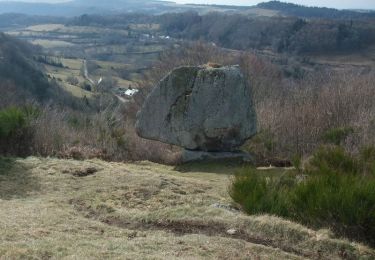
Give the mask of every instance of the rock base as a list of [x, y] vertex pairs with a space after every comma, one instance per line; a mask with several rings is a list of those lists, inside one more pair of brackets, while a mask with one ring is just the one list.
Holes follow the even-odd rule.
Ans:
[[203, 161], [215, 161], [232, 160], [236, 161], [249, 163], [253, 163], [254, 161], [253, 157], [249, 154], [245, 152], [241, 151], [231, 152], [210, 152], [200, 151], [184, 150], [182, 158], [182, 162], [185, 163]]

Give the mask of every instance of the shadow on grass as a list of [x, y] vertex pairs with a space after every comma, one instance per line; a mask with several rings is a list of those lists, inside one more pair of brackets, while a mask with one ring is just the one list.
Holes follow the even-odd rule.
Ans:
[[24, 198], [30, 195], [30, 193], [40, 190], [40, 184], [39, 179], [31, 174], [29, 170], [20, 164], [13, 158], [8, 158], [0, 157], [0, 199], [9, 200], [19, 198]]
[[173, 169], [176, 171], [184, 173], [191, 172], [201, 172], [210, 173], [225, 174], [230, 175], [235, 174], [238, 170], [243, 168], [246, 167], [253, 167], [253, 164], [249, 163], [246, 163], [242, 161], [233, 159], [226, 159], [228, 160], [223, 160], [217, 161], [219, 160], [211, 161], [202, 161], [192, 162], [178, 165]]

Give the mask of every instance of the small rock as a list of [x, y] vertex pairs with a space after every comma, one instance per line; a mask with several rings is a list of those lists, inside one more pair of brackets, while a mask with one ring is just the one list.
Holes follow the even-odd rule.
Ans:
[[230, 205], [228, 205], [217, 203], [215, 203], [211, 205], [211, 207], [223, 209], [233, 212], [238, 212], [239, 210], [239, 209], [234, 207]]
[[236, 235], [237, 234], [237, 230], [235, 229], [229, 229], [228, 231], [227, 229], [227, 234], [232, 235]]
[[128, 239], [131, 239], [129, 240], [136, 238], [138, 234], [135, 230], [134, 232], [133, 232], [129, 234], [128, 235]]

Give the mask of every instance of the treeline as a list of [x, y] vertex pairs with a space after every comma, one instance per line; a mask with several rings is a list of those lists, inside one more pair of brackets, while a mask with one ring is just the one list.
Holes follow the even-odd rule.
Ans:
[[150, 21], [152, 16], [144, 14], [136, 13], [128, 13], [130, 14], [116, 15], [107, 16], [99, 15], [91, 15], [85, 14], [71, 19], [66, 25], [85, 26], [100, 26], [114, 28], [125, 28], [131, 24], [146, 23]]
[[294, 53], [298, 54], [318, 52], [319, 53], [341, 51], [341, 52], [356, 51], [375, 43], [375, 22], [368, 20], [305, 20], [300, 18], [286, 17], [255, 18], [237, 14], [232, 15], [217, 13], [210, 13], [202, 16], [193, 12], [188, 12], [181, 14], [166, 14], [155, 18], [161, 25], [161, 30], [166, 34], [176, 38], [195, 40], [204, 40], [212, 42], [222, 47], [241, 50], [256, 49], [272, 49], [273, 51]]
[[3, 14], [0, 14], [0, 27], [2, 30], [6, 30], [9, 28], [27, 27], [28, 26], [40, 24], [57, 23], [65, 23], [69, 21], [69, 19], [67, 18], [62, 17], [44, 16], [36, 16], [14, 13], [7, 13]]
[[254, 17], [237, 14], [210, 13], [203, 15], [193, 12], [169, 13], [158, 16], [154, 16], [134, 14], [127, 14], [112, 16], [84, 15], [71, 20], [67, 25], [88, 26], [94, 26], [129, 29], [130, 24], [160, 24], [159, 30], [144, 29], [146, 33], [158, 35], [167, 35], [173, 38], [189, 40], [201, 40], [212, 42], [221, 47], [242, 50], [256, 49], [261, 50], [272, 50], [276, 52], [283, 52], [296, 54], [317, 53], [347, 52], [358, 51], [375, 43], [375, 21], [370, 19], [306, 19], [295, 17]]
[[286, 3], [278, 1], [271, 1], [269, 2], [261, 3], [257, 5], [260, 8], [268, 9], [273, 10], [279, 11], [286, 15], [302, 17], [307, 18], [314, 18], [337, 19], [354, 19], [371, 18], [375, 18], [375, 12], [371, 11], [367, 12], [360, 12], [348, 10], [340, 10], [332, 8], [318, 7], [309, 7], [301, 5], [290, 3]]

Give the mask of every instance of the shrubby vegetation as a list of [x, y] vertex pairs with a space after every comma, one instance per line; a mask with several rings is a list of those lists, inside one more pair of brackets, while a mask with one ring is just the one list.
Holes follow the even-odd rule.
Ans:
[[30, 102], [26, 106], [16, 102], [8, 105], [0, 106], [0, 154], [12, 156], [27, 156], [31, 155], [44, 156], [53, 156], [61, 158], [87, 159], [92, 158], [99, 158], [104, 160], [119, 161], [148, 160], [170, 164], [179, 161], [179, 150], [170, 146], [141, 139], [135, 134], [134, 123], [136, 110], [131, 111], [131, 107], [127, 108], [110, 95], [102, 92], [99, 97], [90, 100], [86, 99], [78, 100], [66, 94], [60, 96], [60, 100], [51, 99], [55, 104], [50, 103]]
[[38, 114], [37, 110], [30, 106], [21, 107], [9, 107], [5, 109], [0, 110], [0, 150], [1, 154], [11, 154], [26, 155], [30, 153], [31, 137], [32, 137], [31, 122]]
[[364, 242], [374, 246], [375, 242], [375, 169], [374, 165], [375, 157], [374, 148], [364, 148], [360, 154], [355, 156], [348, 153], [342, 148], [337, 146], [320, 147], [313, 155], [302, 172], [287, 173], [281, 176], [266, 177], [267, 173], [262, 174], [252, 169], [244, 169], [234, 177], [230, 190], [231, 197], [249, 214], [270, 214], [283, 217], [317, 228], [329, 228], [340, 235]]

